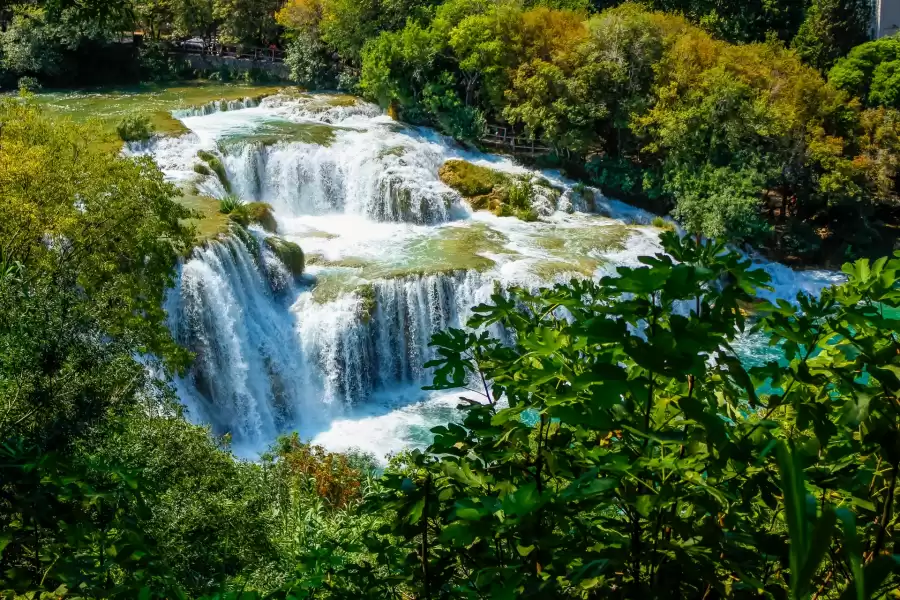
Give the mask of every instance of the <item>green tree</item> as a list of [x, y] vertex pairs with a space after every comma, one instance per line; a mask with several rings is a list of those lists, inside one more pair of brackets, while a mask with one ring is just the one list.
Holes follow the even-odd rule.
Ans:
[[827, 76], [830, 83], [861, 99], [870, 106], [883, 106], [900, 108], [900, 82], [897, 78], [897, 72], [900, 65], [900, 37], [894, 36], [865, 43], [853, 48], [847, 56], [837, 61]]
[[867, 41], [869, 37], [873, 6], [871, 0], [814, 0], [808, 9], [804, 21], [791, 45], [805, 62], [825, 72], [834, 65], [837, 60], [846, 55], [853, 48]]
[[[180, 222], [192, 214], [174, 201], [175, 190], [149, 160], [123, 158], [103, 149], [97, 128], [49, 118], [26, 100], [7, 99], [0, 102], [0, 237], [0, 437], [7, 442], [5, 466], [12, 475], [0, 478], [0, 527], [5, 535], [3, 544], [19, 550], [0, 553], [0, 573], [14, 572], [14, 590], [51, 590], [61, 583], [73, 583], [73, 570], [81, 570], [90, 594], [104, 596], [123, 584], [129, 591], [149, 573], [126, 553], [119, 557], [107, 542], [132, 546], [145, 537], [132, 522], [128, 507], [137, 508], [139, 491], [117, 461], [94, 461], [79, 451], [111, 418], [139, 406], [146, 410], [165, 401], [168, 393], [147, 367], [171, 374], [186, 364], [187, 353], [175, 345], [164, 322], [163, 295], [173, 282], [175, 262], [192, 244], [194, 233]], [[146, 559], [157, 565], [153, 552]]]

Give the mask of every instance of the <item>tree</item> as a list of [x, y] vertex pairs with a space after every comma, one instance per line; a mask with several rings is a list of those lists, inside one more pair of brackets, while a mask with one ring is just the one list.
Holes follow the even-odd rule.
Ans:
[[882, 106], [900, 108], [900, 80], [896, 77], [900, 65], [900, 37], [894, 36], [869, 42], [853, 48], [847, 56], [837, 61], [828, 74], [829, 83], [858, 97], [869, 106]]
[[278, 31], [275, 15], [283, 3], [279, 0], [214, 0], [213, 9], [213, 15], [219, 24], [219, 34], [224, 42], [254, 46], [267, 45], [277, 39]]
[[[50, 119], [26, 99], [7, 98], [0, 103], [0, 243], [0, 404], [0, 435], [6, 444], [3, 464], [9, 474], [0, 479], [0, 523], [9, 551], [0, 553], [0, 572], [14, 572], [15, 589], [33, 589], [40, 580], [52, 590], [61, 583], [83, 583], [100, 595], [136, 595], [134, 588], [159, 565], [161, 578], [168, 575], [126, 507], [139, 510], [138, 487], [116, 461], [96, 462], [78, 452], [117, 414], [140, 407], [144, 411], [163, 404], [169, 392], [147, 367], [171, 374], [186, 365], [187, 353], [175, 345], [166, 326], [161, 301], [174, 280], [176, 260], [193, 244], [193, 232], [181, 222], [192, 214], [174, 201], [175, 190], [149, 160], [122, 158], [102, 148], [100, 132], [92, 126]], [[127, 558], [146, 544], [148, 564]], [[108, 562], [103, 554], [113, 547], [113, 543], [126, 554]]]
[[792, 42], [792, 46], [806, 63], [825, 72], [834, 65], [837, 60], [846, 55], [853, 48], [868, 41], [873, 7], [871, 0], [814, 0], [808, 10], [804, 21]]

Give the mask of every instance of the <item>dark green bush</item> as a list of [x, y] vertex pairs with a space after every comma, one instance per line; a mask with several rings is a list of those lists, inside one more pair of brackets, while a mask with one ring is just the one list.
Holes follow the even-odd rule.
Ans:
[[117, 126], [117, 132], [120, 139], [127, 142], [148, 140], [153, 134], [153, 127], [149, 118], [143, 115], [137, 114], [132, 114], [123, 118]]

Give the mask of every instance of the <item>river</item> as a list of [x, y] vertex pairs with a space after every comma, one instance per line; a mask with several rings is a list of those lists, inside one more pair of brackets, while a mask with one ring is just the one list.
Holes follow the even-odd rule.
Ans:
[[[253, 225], [251, 238], [229, 237], [207, 242], [179, 267], [178, 283], [165, 303], [176, 339], [198, 354], [191, 372], [175, 384], [192, 420], [211, 424], [216, 433], [230, 433], [237, 453], [250, 457], [264, 450], [280, 432], [293, 431], [332, 450], [360, 449], [379, 456], [429, 443], [431, 427], [453, 419], [457, 395], [422, 392], [431, 375], [422, 365], [430, 358], [429, 337], [441, 328], [463, 325], [473, 306], [488, 300], [496, 285], [544, 286], [576, 276], [601, 277], [621, 265], [636, 265], [638, 256], [659, 252], [659, 230], [650, 225], [652, 215], [603, 196], [599, 190], [582, 191], [554, 172], [532, 173], [550, 184], [533, 202], [541, 220], [531, 223], [474, 210], [440, 180], [438, 170], [449, 159], [462, 159], [511, 174], [529, 173], [508, 158], [469, 151], [431, 130], [404, 126], [385, 115], [378, 107], [352, 98], [292, 93], [173, 112], [190, 133], [131, 147], [128, 152], [151, 155], [170, 180], [208, 196], [223, 197], [227, 190], [217, 176], [195, 173], [201, 149], [216, 155], [224, 166], [228, 184], [243, 200], [268, 202], [273, 208], [280, 236], [303, 247], [307, 269], [299, 280], [284, 276], [285, 268], [261, 241], [270, 234]], [[791, 299], [800, 291], [815, 293], [839, 277], [827, 271], [796, 272], [782, 265], [758, 261], [773, 277], [774, 290], [766, 296]], [[768, 351], [758, 340], [744, 340], [742, 352], [750, 361]]]

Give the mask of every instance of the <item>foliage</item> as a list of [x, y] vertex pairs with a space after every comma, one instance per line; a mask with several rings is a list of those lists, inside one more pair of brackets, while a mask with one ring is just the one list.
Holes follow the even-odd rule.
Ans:
[[[318, 566], [330, 565], [329, 577], [299, 574], [291, 589], [327, 590], [331, 597], [578, 598], [791, 597], [881, 597], [898, 587], [893, 543], [898, 427], [895, 406], [897, 342], [890, 333], [898, 325], [882, 311], [897, 305], [899, 259], [845, 265], [848, 282], [826, 291], [820, 299], [799, 295], [797, 305], [760, 303], [752, 330], [769, 338], [785, 357], [747, 368], [731, 344], [748, 327], [741, 309], [769, 277], [719, 243], [701, 243], [666, 232], [662, 239], [668, 254], [641, 258], [642, 267], [625, 269], [598, 282], [578, 281], [535, 292], [515, 288], [476, 308], [468, 331], [450, 329], [432, 338], [438, 352], [433, 390], [468, 389], [460, 405], [462, 423], [434, 428], [435, 440], [426, 452], [411, 452], [388, 469], [362, 510], [393, 516], [363, 541], [378, 562], [334, 563], [310, 555]], [[513, 344], [503, 343], [489, 332], [497, 324], [513, 335]]]
[[54, 75], [60, 70], [61, 57], [59, 44], [46, 22], [46, 15], [41, 10], [24, 10], [17, 13], [10, 23], [0, 35], [0, 53], [3, 68], [17, 74], [43, 75], [41, 74]]
[[801, 25], [808, 2], [798, 2], [791, 0], [778, 0], [739, 2], [730, 2], [718, 0], [648, 0], [647, 3], [652, 9], [683, 14], [693, 22], [700, 25], [717, 37], [734, 43], [760, 42], [774, 34], [778, 39], [787, 41], [793, 38]]
[[153, 127], [151, 121], [147, 116], [140, 114], [132, 114], [124, 117], [118, 124], [116, 130], [120, 140], [127, 142], [136, 141], [143, 141], [149, 139], [153, 133]]
[[68, 590], [86, 590], [97, 597], [114, 598], [134, 598], [146, 587], [179, 597], [180, 589], [168, 565], [160, 558], [152, 541], [144, 537], [139, 521], [149, 513], [143, 497], [147, 484], [137, 472], [94, 460], [85, 465], [71, 464], [55, 454], [44, 454], [21, 439], [12, 437], [0, 445], [0, 469], [5, 493], [0, 503], [4, 532], [0, 542], [5, 573], [0, 582], [0, 589], [15, 592], [31, 591], [34, 580], [39, 576], [48, 590], [56, 589], [57, 596], [64, 596]]
[[900, 37], [892, 36], [862, 44], [852, 49], [847, 56], [837, 61], [829, 72], [828, 77], [830, 83], [858, 97], [871, 106], [882, 106], [900, 108], [900, 83], [896, 79], [897, 68], [900, 64]]
[[293, 39], [288, 47], [285, 63], [290, 69], [291, 80], [303, 87], [314, 90], [334, 89], [339, 87], [337, 81], [338, 73], [327, 46], [316, 36], [300, 33]]
[[155, 542], [155, 554], [167, 565], [180, 588], [194, 597], [223, 589], [238, 577], [250, 588], [272, 585], [270, 572], [282, 557], [276, 540], [279, 524], [275, 510], [278, 475], [265, 465], [238, 459], [229, 451], [227, 438], [213, 438], [207, 428], [191, 425], [177, 412], [156, 411], [150, 414], [133, 411], [109, 425], [109, 431], [100, 438], [95, 454], [123, 465], [142, 477], [145, 509], [136, 516], [140, 531]]
[[176, 260], [192, 245], [193, 233], [181, 223], [193, 215], [174, 200], [176, 192], [148, 158], [123, 158], [101, 148], [102, 134], [91, 126], [49, 119], [25, 98], [0, 101], [0, 241], [0, 358], [0, 433], [4, 442], [0, 486], [0, 568], [2, 589], [51, 591], [64, 584], [82, 594], [97, 597], [136, 597], [135, 590], [152, 580], [163, 596], [170, 571], [138, 524], [145, 485], [115, 458], [104, 460], [83, 451], [110, 419], [138, 406], [142, 408], [165, 402], [170, 391], [152, 373], [175, 373], [187, 364], [188, 352], [176, 346], [165, 323], [162, 299], [174, 280]]
[[767, 228], [759, 213], [759, 191], [762, 186], [759, 173], [752, 169], [733, 170], [725, 167], [716, 168], [706, 167], [695, 173], [678, 172], [668, 186], [679, 200], [674, 215], [687, 229], [712, 237], [727, 236], [734, 239], [761, 241], [760, 236]]
[[219, 200], [219, 211], [223, 214], [231, 214], [243, 206], [244, 202], [240, 197], [234, 194], [228, 194]]
[[813, 0], [807, 12], [805, 19], [792, 43], [798, 54], [807, 63], [825, 72], [841, 57], [846, 55], [851, 49], [868, 40], [872, 17], [873, 3], [868, 0]]
[[324, 448], [301, 442], [296, 432], [288, 436], [281, 436], [273, 446], [269, 454], [269, 460], [276, 460], [294, 481], [297, 489], [306, 489], [326, 502], [330, 509], [343, 509], [355, 504], [362, 498], [362, 478], [372, 474], [375, 469], [374, 457], [362, 454], [348, 454], [327, 452]]
[[20, 92], [33, 93], [40, 91], [42, 87], [40, 83], [36, 78], [29, 76], [23, 76], [18, 79], [18, 88]]

